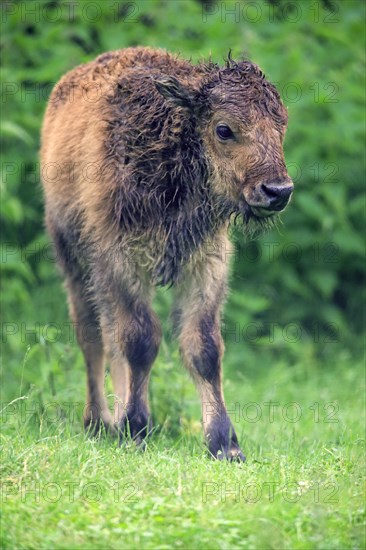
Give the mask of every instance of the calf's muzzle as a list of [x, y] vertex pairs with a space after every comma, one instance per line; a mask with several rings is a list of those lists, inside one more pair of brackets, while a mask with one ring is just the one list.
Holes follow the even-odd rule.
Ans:
[[283, 182], [277, 183], [262, 183], [260, 187], [260, 194], [263, 201], [262, 207], [267, 208], [272, 211], [279, 211], [284, 209], [288, 203], [292, 194], [294, 188], [293, 184], [291, 180], [286, 180]]

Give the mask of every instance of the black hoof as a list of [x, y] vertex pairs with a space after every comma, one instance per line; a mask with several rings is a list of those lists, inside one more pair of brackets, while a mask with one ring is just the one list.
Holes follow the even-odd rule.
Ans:
[[232, 462], [245, 462], [246, 460], [246, 458], [240, 449], [230, 449], [228, 453], [227, 459]]
[[221, 449], [215, 452], [210, 452], [211, 457], [218, 460], [224, 461], [226, 460], [230, 462], [245, 462], [246, 458], [239, 448], [232, 448], [228, 450], [223, 450]]
[[120, 435], [120, 444], [126, 438], [131, 438], [142, 451], [147, 446], [145, 441], [152, 431], [152, 423], [150, 417], [145, 412], [133, 410], [127, 412], [127, 414], [120, 422], [118, 426], [118, 431]]
[[238, 440], [234, 429], [225, 411], [225, 414], [217, 417], [212, 421], [206, 436], [206, 440], [210, 454], [214, 458], [220, 460], [226, 460], [232, 462], [245, 462], [246, 459], [239, 446]]

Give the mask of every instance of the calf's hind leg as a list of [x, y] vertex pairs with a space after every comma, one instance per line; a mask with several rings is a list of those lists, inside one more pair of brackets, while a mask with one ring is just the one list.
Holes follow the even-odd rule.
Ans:
[[104, 287], [109, 291], [102, 293], [100, 302], [102, 334], [105, 347], [111, 366], [111, 371], [115, 395], [115, 419], [120, 432], [127, 430], [137, 443], [141, 443], [148, 434], [151, 428], [151, 422], [148, 398], [148, 386], [151, 368], [158, 352], [161, 338], [161, 331], [159, 322], [150, 306], [148, 296], [141, 290], [133, 291], [130, 285], [121, 283], [121, 288], [116, 288], [111, 281], [107, 281]]
[[93, 435], [97, 434], [102, 426], [108, 431], [115, 432], [111, 414], [109, 410], [104, 391], [105, 372], [104, 363], [104, 353], [101, 332], [96, 312], [86, 295], [86, 291], [83, 283], [74, 279], [68, 278], [66, 284], [68, 291], [70, 315], [75, 324], [77, 339], [85, 359], [87, 375], [87, 392], [86, 405], [84, 411], [84, 423], [85, 427]]
[[84, 356], [87, 375], [87, 393], [86, 406], [84, 410], [84, 424], [91, 434], [96, 434], [102, 425], [109, 431], [114, 431], [112, 419], [104, 393], [105, 370], [104, 365], [104, 353], [100, 327], [97, 313], [88, 293], [87, 284], [80, 266], [78, 262], [77, 245], [78, 236], [67, 233], [55, 227], [52, 221], [48, 220], [48, 230], [53, 237], [57, 253], [58, 262], [66, 277], [65, 285], [68, 295], [70, 315], [74, 325], [78, 342]]

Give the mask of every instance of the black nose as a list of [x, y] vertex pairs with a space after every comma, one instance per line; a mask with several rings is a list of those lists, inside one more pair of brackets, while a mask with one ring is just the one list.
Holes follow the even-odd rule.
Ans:
[[282, 184], [274, 183], [263, 183], [261, 186], [261, 190], [263, 194], [266, 198], [268, 202], [268, 208], [275, 210], [280, 210], [284, 208], [287, 204], [290, 198], [294, 188], [292, 182], [286, 182]]

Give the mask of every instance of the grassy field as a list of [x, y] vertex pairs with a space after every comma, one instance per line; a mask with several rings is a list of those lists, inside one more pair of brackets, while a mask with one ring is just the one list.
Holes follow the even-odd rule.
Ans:
[[[177, 358], [164, 347], [154, 371], [151, 394], [154, 416], [158, 424], [145, 452], [137, 451], [130, 441], [120, 447], [109, 438], [90, 439], [83, 433], [81, 419], [85, 376], [80, 355], [74, 347], [62, 349], [68, 356], [69, 368], [65, 369], [55, 346], [36, 352], [36, 344], [8, 378], [13, 380], [13, 402], [2, 406], [2, 536], [4, 548], [185, 548], [362, 549], [365, 545], [363, 364], [354, 361], [346, 352], [339, 353], [336, 361], [325, 366], [308, 354], [311, 347], [304, 345], [304, 357], [291, 363], [277, 358], [270, 367], [263, 359], [259, 348], [257, 361], [245, 366], [229, 348], [226, 364], [236, 365], [225, 385], [226, 401], [247, 460], [245, 464], [215, 462], [207, 457], [201, 438], [198, 401], [190, 381], [177, 364]], [[30, 369], [35, 382], [24, 392]], [[37, 371], [32, 364], [38, 352]], [[48, 363], [40, 356], [48, 353]], [[15, 380], [19, 385], [16, 397]], [[51, 366], [58, 363], [59, 371]]]
[[[2, 153], [0, 239], [2, 269], [1, 290], [2, 367], [1, 372], [1, 547], [7, 549], [237, 549], [287, 549], [360, 550], [365, 548], [365, 373], [362, 353], [365, 289], [364, 234], [364, 126], [365, 78], [364, 31], [365, 3], [357, 0], [238, 1], [168, 0], [82, 0], [74, 2], [29, 0], [2, 3], [1, 63], [3, 118], [0, 139]], [[221, 64], [231, 48], [235, 59], [250, 57], [275, 82], [290, 115], [285, 147], [286, 163], [295, 182], [295, 194], [277, 229], [252, 242], [238, 235], [225, 320], [225, 394], [229, 412], [248, 462], [242, 464], [216, 462], [208, 457], [202, 442], [199, 399], [165, 327], [165, 337], [152, 376], [150, 398], [156, 428], [143, 453], [127, 441], [120, 447], [109, 438], [90, 439], [83, 433], [82, 418], [85, 395], [85, 369], [66, 310], [66, 300], [44, 226], [38, 150], [41, 123], [50, 89], [66, 71], [104, 52], [134, 45], [162, 47], [194, 61], [210, 58]], [[161, 319], [167, 318], [171, 296], [162, 290], [154, 306]], [[112, 403], [112, 388], [108, 376], [105, 383]]]

